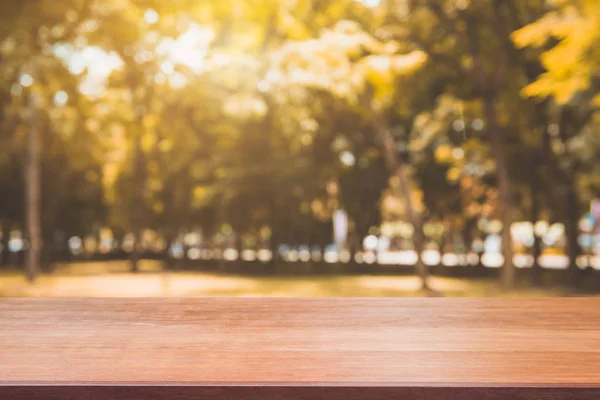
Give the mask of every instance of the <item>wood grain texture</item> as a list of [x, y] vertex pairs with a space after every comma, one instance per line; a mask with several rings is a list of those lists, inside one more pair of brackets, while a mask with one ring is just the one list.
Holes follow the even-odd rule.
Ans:
[[268, 399], [341, 398], [348, 400], [363, 398], [376, 399], [600, 399], [600, 299], [296, 299], [215, 298], [207, 299], [0, 299], [0, 399], [139, 399], [146, 398], [185, 399], [189, 398]]

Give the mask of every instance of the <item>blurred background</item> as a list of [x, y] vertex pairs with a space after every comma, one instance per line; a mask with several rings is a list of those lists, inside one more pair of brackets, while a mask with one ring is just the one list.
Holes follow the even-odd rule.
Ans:
[[563, 296], [600, 294], [600, 5], [597, 0], [67, 0], [27, 0], [0, 3], [0, 296]]

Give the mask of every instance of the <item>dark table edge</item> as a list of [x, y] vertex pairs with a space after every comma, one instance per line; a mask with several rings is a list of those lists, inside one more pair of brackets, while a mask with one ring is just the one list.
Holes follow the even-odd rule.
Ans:
[[600, 383], [596, 386], [567, 385], [545, 386], [517, 386], [499, 385], [491, 386], [457, 385], [453, 386], [417, 385], [389, 386], [381, 385], [275, 385], [195, 385], [191, 384], [171, 385], [151, 384], [95, 385], [76, 384], [68, 385], [58, 384], [20, 385], [0, 384], [0, 400], [146, 400], [151, 399], [162, 400], [210, 400], [214, 399], [243, 400], [370, 400], [512, 400], [600, 400]]

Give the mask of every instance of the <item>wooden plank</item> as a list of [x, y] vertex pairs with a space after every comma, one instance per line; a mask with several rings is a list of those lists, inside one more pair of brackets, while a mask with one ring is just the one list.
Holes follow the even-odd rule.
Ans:
[[0, 399], [132, 399], [153, 398], [302, 399], [306, 398], [381, 399], [600, 399], [600, 299], [299, 299], [214, 298], [202, 299], [0, 299]]

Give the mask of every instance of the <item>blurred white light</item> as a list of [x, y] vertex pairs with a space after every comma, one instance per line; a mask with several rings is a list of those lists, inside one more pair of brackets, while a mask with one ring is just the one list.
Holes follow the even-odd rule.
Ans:
[[537, 221], [534, 227], [534, 231], [536, 235], [541, 237], [542, 236], [546, 234], [549, 228], [549, 224], [545, 221]]
[[439, 251], [435, 250], [426, 250], [421, 253], [421, 258], [424, 264], [430, 266], [434, 266], [439, 264], [441, 260], [441, 256]]
[[548, 232], [547, 234], [543, 236], [542, 240], [545, 245], [548, 246], [552, 246], [556, 243], [558, 238]]
[[378, 263], [382, 265], [414, 265], [418, 260], [418, 256], [416, 252], [412, 250], [407, 250], [403, 251], [387, 252], [382, 252], [378, 254], [377, 259]]
[[600, 270], [600, 257], [599, 256], [595, 256], [590, 259], [590, 264], [594, 270]]
[[492, 234], [487, 237], [486, 238], [484, 242], [484, 251], [487, 253], [497, 253], [501, 252], [502, 240], [500, 236], [496, 234]]
[[588, 256], [582, 255], [583, 256], [578, 256], [576, 260], [576, 265], [581, 269], [586, 269], [590, 264], [589, 259], [588, 261]]
[[154, 24], [158, 22], [160, 18], [158, 13], [153, 9], [147, 9], [144, 15], [144, 20], [149, 24]]
[[589, 214], [585, 216], [580, 220], [579, 225], [580, 230], [586, 233], [588, 233], [592, 232], [595, 225], [594, 217]]
[[152, 52], [146, 50], [139, 53], [135, 56], [138, 57], [139, 55], [139, 58], [135, 61], [141, 64], [144, 63], [146, 63], [152, 60], [153, 59], [153, 55]]
[[317, 249], [313, 249], [311, 252], [311, 257], [313, 261], [317, 262], [321, 261], [322, 256], [321, 251]]
[[487, 230], [489, 233], [498, 234], [502, 231], [503, 227], [503, 225], [501, 221], [497, 219], [493, 219], [495, 220], [490, 221], [488, 225]]
[[265, 80], [261, 80], [258, 84], [257, 86], [259, 91], [263, 92], [267, 92], [270, 88], [270, 84], [266, 81]]
[[247, 249], [242, 251], [242, 255], [241, 258], [245, 261], [254, 261], [256, 258], [256, 252], [252, 250]]
[[452, 125], [454, 130], [458, 132], [463, 131], [465, 128], [465, 124], [464, 120], [455, 120]]
[[163, 73], [159, 73], [155, 75], [154, 78], [155, 83], [156, 83], [160, 85], [165, 83], [167, 79], [165, 75]]
[[228, 261], [232, 261], [237, 260], [239, 256], [239, 252], [235, 249], [231, 248], [227, 248], [223, 253], [223, 258]]
[[364, 263], [363, 254], [360, 252], [356, 252], [354, 256], [354, 261], [359, 264], [360, 264]]
[[374, 235], [368, 235], [363, 241], [363, 245], [365, 249], [370, 250], [375, 250], [377, 247], [378, 242], [378, 238]]
[[464, 150], [460, 147], [456, 147], [452, 150], [452, 154], [453, 156], [456, 160], [462, 160], [464, 157]]
[[173, 74], [173, 75], [169, 77], [169, 81], [172, 87], [176, 89], [179, 88], [183, 87], [187, 83], [187, 79], [184, 74], [178, 72]]
[[107, 254], [108, 253], [112, 250], [113, 246], [113, 242], [112, 238], [102, 238], [99, 247], [99, 252], [103, 254]]
[[287, 260], [290, 262], [297, 262], [299, 259], [299, 254], [297, 250], [292, 250], [287, 253]]
[[514, 239], [528, 247], [533, 246], [535, 238], [534, 240], [533, 230], [534, 232], [533, 224], [530, 222], [524, 221], [526, 222], [519, 222], [511, 224], [511, 234]]
[[478, 253], [482, 253], [484, 250], [484, 242], [480, 239], [475, 239], [472, 243], [472, 250]]
[[178, 259], [180, 259], [184, 257], [184, 251], [182, 246], [178, 243], [174, 243], [171, 247], [169, 252], [172, 257]]
[[467, 255], [463, 253], [458, 255], [458, 265], [463, 266], [463, 267], [468, 265], [468, 259]]
[[161, 63], [161, 70], [164, 74], [169, 75], [173, 73], [175, 69], [175, 67], [173, 63], [169, 61], [164, 61], [166, 62]]
[[379, 252], [377, 255], [377, 260], [378, 264], [383, 265], [392, 265], [397, 264], [397, 260], [394, 253], [392, 252]]
[[377, 7], [380, 3], [380, 0], [357, 0], [361, 3], [366, 7], [371, 8]]
[[[308, 119], [303, 119], [300, 123], [301, 128], [306, 131], [310, 132], [314, 132], [318, 129], [319, 125], [317, 121], [311, 118], [306, 118]], [[311, 140], [312, 142], [312, 138], [311, 136]]]
[[258, 251], [258, 259], [262, 262], [267, 262], [271, 260], [272, 258], [272, 253], [270, 250], [266, 249], [262, 249]]
[[54, 104], [57, 106], [63, 106], [67, 103], [69, 98], [68, 94], [64, 91], [59, 91], [55, 94], [54, 99]]
[[85, 70], [86, 66], [85, 64], [85, 60], [82, 58], [74, 58], [69, 64], [69, 70], [72, 74], [77, 75], [78, 75], [82, 74]]
[[311, 258], [311, 254], [309, 250], [305, 249], [299, 251], [299, 257], [300, 261], [305, 262], [311, 261], [310, 260]]
[[488, 227], [490, 222], [488, 218], [487, 217], [483, 217], [478, 220], [477, 225], [478, 229], [483, 232], [488, 232]]
[[534, 262], [534, 258], [532, 255], [526, 254], [515, 254], [513, 257], [513, 264], [518, 268], [529, 268], [533, 266]]
[[10, 252], [18, 252], [24, 249], [24, 242], [22, 239], [18, 238], [13, 238], [9, 240], [8, 244], [8, 248]]
[[596, 234], [593, 238], [593, 248], [594, 254], [600, 254], [600, 235]]
[[454, 267], [458, 265], [458, 255], [454, 253], [446, 253], [442, 256], [441, 261], [444, 266], [450, 267]]
[[284, 244], [283, 244], [278, 247], [278, 253], [283, 256], [284, 255], [286, 255], [290, 250], [288, 246]]
[[185, 245], [191, 247], [199, 245], [201, 241], [201, 238], [199, 234], [195, 233], [191, 232], [193, 233], [186, 233], [184, 237], [184, 241]]
[[335, 263], [339, 261], [338, 253], [334, 251], [326, 251], [323, 258], [326, 263]]
[[156, 49], [157, 54], [164, 56], [169, 60], [176, 64], [182, 64], [190, 68], [197, 73], [205, 71], [208, 65], [207, 55], [209, 46], [214, 37], [214, 32], [209, 28], [196, 24], [192, 24], [185, 32], [175, 39], [170, 38], [166, 38], [161, 41]]
[[413, 237], [414, 233], [414, 227], [412, 224], [408, 223], [400, 223], [397, 228], [397, 232], [401, 237], [405, 239], [409, 239]]
[[23, 74], [20, 78], [20, 84], [24, 87], [29, 87], [34, 84], [34, 80], [32, 76], [28, 74]]
[[475, 119], [472, 123], [472, 128], [475, 130], [479, 131], [483, 129], [484, 128], [484, 124], [483, 120], [479, 119]]
[[552, 235], [557, 237], [563, 235], [565, 232], [565, 225], [561, 223], [553, 223], [549, 228], [549, 229], [548, 233]]
[[213, 65], [220, 67], [226, 66], [230, 64], [231, 60], [229, 56], [225, 54], [217, 54], [213, 56], [211, 60]]
[[468, 264], [472, 266], [476, 266], [479, 262], [479, 257], [477, 253], [473, 252], [469, 252], [467, 255], [467, 260]]
[[348, 251], [342, 251], [339, 255], [339, 261], [343, 262], [341, 263], [346, 263], [350, 262], [351, 258], [352, 258], [350, 252]]
[[354, 166], [356, 161], [355, 157], [351, 152], [347, 151], [343, 151], [340, 155], [339, 157], [342, 164], [348, 167], [350, 167]]
[[383, 252], [387, 251], [390, 245], [390, 241], [388, 237], [384, 236], [380, 236], [378, 240], [378, 242], [376, 250], [379, 252]]
[[407, 265], [415, 265], [418, 261], [419, 258], [418, 253], [412, 250], [407, 250], [405, 251], [401, 251], [399, 255], [399, 260], [400, 264]]
[[283, 78], [283, 76], [281, 72], [277, 70], [270, 70], [266, 75], [267, 82], [276, 83], [282, 80]]
[[547, 269], [554, 269], [558, 270], [567, 269], [570, 261], [568, 256], [564, 255], [552, 254], [546, 254], [539, 256], [538, 261], [539, 265]]
[[81, 238], [77, 237], [72, 237], [68, 240], [68, 244], [71, 250], [77, 249], [81, 248], [82, 244], [82, 242]]
[[487, 253], [487, 252], [482, 255], [481, 259], [481, 263], [486, 267], [491, 268], [499, 268], [503, 266], [505, 260], [504, 259], [503, 255], [499, 253]]
[[197, 248], [192, 248], [187, 251], [187, 255], [188, 259], [193, 260], [199, 260], [201, 255], [201, 250]]
[[366, 263], [371, 264], [375, 263], [377, 259], [376, 255], [373, 253], [367, 253], [363, 255], [363, 258]]
[[121, 244], [122, 249], [126, 252], [130, 252], [133, 251], [134, 246], [135, 242], [135, 238], [133, 234], [129, 233], [124, 236], [124, 237]]

